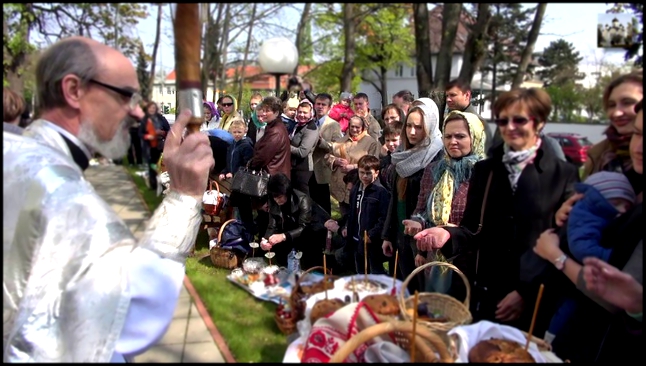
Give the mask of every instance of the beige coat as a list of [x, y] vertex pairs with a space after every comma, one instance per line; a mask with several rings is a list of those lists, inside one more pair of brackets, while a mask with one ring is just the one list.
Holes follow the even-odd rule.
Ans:
[[333, 144], [332, 149], [333, 152], [327, 156], [326, 161], [328, 168], [332, 170], [332, 175], [330, 183], [330, 194], [339, 202], [343, 202], [348, 203], [349, 193], [343, 180], [344, 174], [339, 167], [333, 167], [333, 163], [336, 158], [342, 158], [347, 160], [349, 164], [357, 164], [360, 158], [368, 154], [379, 158], [379, 154], [381, 146], [378, 141], [367, 134], [357, 142], [353, 141], [348, 134], [339, 142]]
[[370, 114], [366, 118], [368, 122], [368, 134], [376, 140], [378, 141], [382, 134], [382, 128], [378, 121], [375, 117]]
[[328, 143], [333, 143], [339, 141], [342, 137], [340, 126], [338, 122], [328, 116], [326, 116], [325, 120], [319, 129], [320, 138], [319, 143], [315, 148], [312, 154], [314, 169], [314, 174], [317, 184], [328, 184], [330, 183], [332, 171], [326, 163], [325, 158], [326, 154], [331, 153], [331, 147]]

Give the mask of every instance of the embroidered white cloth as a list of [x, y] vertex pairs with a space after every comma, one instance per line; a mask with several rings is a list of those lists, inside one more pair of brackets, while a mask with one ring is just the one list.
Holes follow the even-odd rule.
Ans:
[[[344, 302], [347, 296], [352, 297], [352, 292], [347, 290], [346, 287], [350, 282], [351, 284], [353, 276], [355, 283], [364, 281], [364, 275], [356, 275], [339, 278], [335, 281], [334, 288], [327, 291], [327, 295], [329, 299], [337, 298]], [[393, 293], [393, 279], [386, 275], [376, 275], [368, 274], [368, 280], [374, 284], [379, 284], [379, 287], [374, 292], [364, 291], [358, 291], [359, 301], [369, 295], [378, 294]], [[297, 323], [297, 330], [302, 337], [306, 337], [310, 332], [312, 325], [310, 319], [310, 313], [314, 305], [319, 301], [325, 298], [325, 292], [321, 292], [313, 295], [306, 300], [305, 318]], [[401, 280], [395, 280], [395, 295], [399, 294], [403, 283]], [[410, 296], [406, 290], [405, 297]]]
[[[352, 303], [317, 321], [313, 327], [307, 339], [302, 358], [302, 363], [328, 363], [331, 357], [351, 338], [363, 330], [371, 326], [380, 323], [377, 317], [364, 302]], [[376, 337], [361, 345], [349, 355], [345, 361], [354, 363], [358, 362], [363, 363], [366, 349], [373, 344], [380, 342], [395, 342], [388, 334]]]
[[[503, 339], [517, 342], [524, 345], [526, 341], [525, 335], [519, 330], [515, 328], [486, 321], [482, 321], [470, 325], [457, 327], [449, 331], [447, 335], [456, 335], [458, 338], [457, 346], [458, 356], [456, 363], [468, 363], [468, 351], [480, 341], [494, 338], [499, 339]], [[536, 344], [531, 342], [528, 350], [537, 363], [547, 363], [546, 359], [539, 350]]]

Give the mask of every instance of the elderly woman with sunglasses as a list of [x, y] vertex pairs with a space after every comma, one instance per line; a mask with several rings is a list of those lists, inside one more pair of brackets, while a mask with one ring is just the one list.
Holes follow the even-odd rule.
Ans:
[[531, 88], [514, 90], [501, 94], [494, 104], [493, 109], [496, 123], [505, 143], [495, 148], [491, 157], [475, 164], [467, 195], [467, 200], [463, 217], [458, 227], [431, 228], [421, 231], [414, 237], [420, 250], [440, 250], [447, 259], [462, 253], [472, 256], [470, 270], [472, 285], [472, 311], [475, 321], [487, 320], [511, 325], [523, 330], [528, 330], [540, 284], [545, 283], [545, 287], [535, 329], [535, 334], [543, 334], [556, 306], [554, 296], [547, 279], [555, 276], [556, 267], [533, 252], [533, 247], [540, 234], [545, 230], [554, 226], [555, 212], [572, 192], [574, 183], [578, 182], [578, 173], [576, 167], [557, 158], [551, 149], [545, 148], [539, 134], [551, 112], [551, 100], [544, 90]]

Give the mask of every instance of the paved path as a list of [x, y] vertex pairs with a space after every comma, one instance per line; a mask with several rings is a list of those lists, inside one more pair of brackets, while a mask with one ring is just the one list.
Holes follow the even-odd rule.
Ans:
[[[174, 363], [188, 363], [201, 362], [222, 363], [226, 360], [217, 346], [212, 335], [206, 324], [211, 323], [210, 318], [205, 322], [196, 306], [196, 302], [190, 295], [186, 287], [183, 286], [174, 316], [166, 333], [160, 341], [146, 352], [135, 358], [135, 363], [161, 362]], [[141, 237], [150, 215], [132, 179], [123, 166], [115, 165], [99, 165], [89, 167], [86, 171], [85, 176], [93, 185], [98, 194], [115, 210], [134, 234], [137, 239]]]

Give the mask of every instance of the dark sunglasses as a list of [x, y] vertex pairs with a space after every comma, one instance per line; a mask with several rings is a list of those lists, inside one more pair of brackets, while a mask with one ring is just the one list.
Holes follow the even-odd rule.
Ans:
[[510, 119], [512, 123], [516, 125], [521, 126], [527, 124], [527, 123], [532, 120], [530, 118], [522, 117], [514, 117], [510, 118], [498, 118], [494, 119], [494, 122], [499, 126], [505, 126], [509, 123]]
[[123, 96], [124, 97], [129, 99], [129, 108], [134, 109], [140, 103], [142, 99], [141, 95], [137, 92], [117, 87], [107, 84], [98, 81], [94, 79], [89, 79], [90, 82], [115, 92]]
[[229, 107], [233, 106], [233, 103], [222, 103], [221, 105], [224, 107]]

